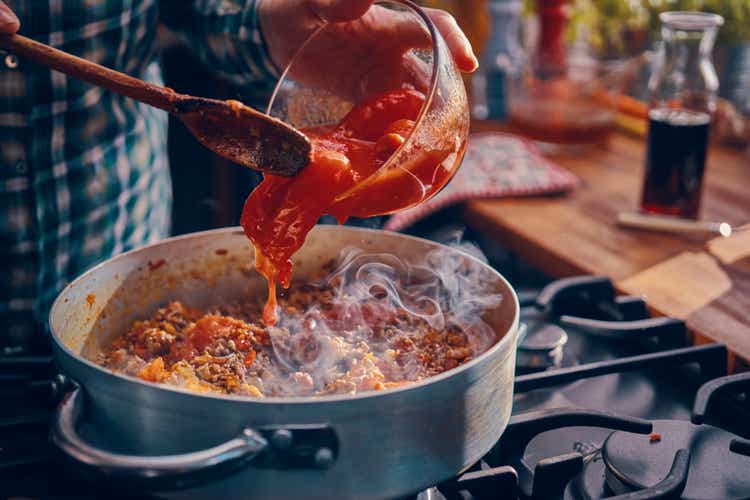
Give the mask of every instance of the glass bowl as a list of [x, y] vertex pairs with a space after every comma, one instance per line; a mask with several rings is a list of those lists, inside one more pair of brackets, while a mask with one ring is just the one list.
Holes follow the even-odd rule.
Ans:
[[[464, 154], [469, 127], [469, 113], [464, 83], [444, 40], [425, 12], [411, 1], [405, 0], [376, 1], [362, 19], [386, 15], [391, 17], [387, 25], [392, 31], [392, 36], [384, 36], [375, 44], [351, 36], [345, 42], [336, 38], [343, 32], [356, 33], [362, 30], [362, 21], [321, 25], [302, 45], [285, 68], [268, 104], [267, 113], [299, 128], [325, 128], [337, 124], [356, 104], [389, 90], [409, 88], [418, 90], [426, 96], [411, 133], [380, 168], [337, 197], [329, 213], [342, 219], [346, 216], [366, 217], [390, 213], [413, 206], [432, 197], [449, 182], [458, 169]], [[343, 70], [334, 50], [342, 43], [356, 44], [348, 48], [366, 54], [350, 68]], [[368, 52], [394, 44], [399, 40], [409, 40], [412, 47], [394, 57]], [[311, 69], [310, 61], [328, 60], [324, 65]], [[332, 55], [327, 59], [320, 54]]]
[[512, 84], [509, 93], [509, 121], [511, 129], [541, 143], [573, 145], [597, 143], [605, 140], [615, 128], [617, 115], [617, 97], [622, 91], [630, 76], [632, 64], [627, 60], [601, 60], [586, 57], [576, 58], [570, 57], [562, 66], [550, 66], [533, 59], [524, 74]]

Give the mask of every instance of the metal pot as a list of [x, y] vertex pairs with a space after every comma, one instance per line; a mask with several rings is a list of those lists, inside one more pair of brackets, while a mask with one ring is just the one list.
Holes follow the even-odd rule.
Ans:
[[[485, 317], [501, 339], [485, 353], [462, 366], [408, 387], [349, 396], [261, 398], [199, 394], [110, 372], [89, 360], [134, 320], [149, 314], [169, 300], [182, 300], [198, 307], [250, 293], [264, 293], [264, 285], [255, 272], [248, 272], [253, 252], [241, 230], [232, 228], [177, 237], [115, 257], [86, 272], [59, 294], [50, 314], [54, 356], [65, 376], [72, 381], [59, 407], [52, 431], [52, 442], [77, 463], [125, 483], [157, 491], [170, 498], [391, 498], [413, 493], [458, 474], [488, 452], [504, 431], [511, 409], [519, 310], [516, 295], [506, 280], [493, 269], [465, 254], [468, 263], [488, 272], [503, 297], [501, 304]], [[395, 233], [334, 226], [318, 226], [295, 258], [295, 278], [310, 276], [347, 245], [373, 252], [389, 252], [407, 260], [416, 260], [439, 244]]]

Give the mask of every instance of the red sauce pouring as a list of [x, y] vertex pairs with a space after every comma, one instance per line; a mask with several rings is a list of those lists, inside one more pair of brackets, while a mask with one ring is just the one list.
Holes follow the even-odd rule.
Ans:
[[366, 217], [392, 212], [418, 203], [443, 186], [451, 178], [451, 169], [442, 166], [443, 161], [456, 150], [420, 150], [413, 153], [408, 166], [380, 176], [342, 199], [338, 199], [380, 168], [409, 136], [425, 99], [424, 95], [414, 90], [393, 90], [364, 102], [352, 109], [337, 126], [326, 129], [303, 130], [314, 146], [311, 162], [295, 177], [289, 178], [268, 175], [246, 200], [241, 217], [241, 224], [255, 248], [256, 269], [267, 279], [269, 287], [268, 300], [262, 317], [267, 326], [277, 323], [276, 283], [289, 288], [292, 269], [291, 257], [303, 244], [306, 236], [323, 214], [332, 214], [342, 224], [349, 216]]

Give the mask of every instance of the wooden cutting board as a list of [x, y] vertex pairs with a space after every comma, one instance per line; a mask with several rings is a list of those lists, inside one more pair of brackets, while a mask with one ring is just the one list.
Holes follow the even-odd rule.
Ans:
[[[569, 195], [518, 199], [479, 200], [468, 203], [464, 212], [467, 223], [503, 244], [549, 275], [557, 277], [585, 273], [611, 276], [620, 292], [644, 296], [654, 312], [684, 319], [697, 342], [722, 342], [739, 357], [729, 359], [732, 364], [750, 361], [750, 230], [740, 232], [727, 239], [707, 239], [620, 228], [615, 222], [618, 212], [637, 209], [640, 193], [644, 152], [643, 139], [617, 133], [605, 144], [549, 155], [551, 159], [580, 177], [583, 185]], [[712, 146], [709, 155], [703, 201], [702, 218], [725, 221], [735, 226], [750, 222], [750, 157], [741, 151]], [[498, 125], [476, 122], [473, 126], [476, 131], [499, 129]]]

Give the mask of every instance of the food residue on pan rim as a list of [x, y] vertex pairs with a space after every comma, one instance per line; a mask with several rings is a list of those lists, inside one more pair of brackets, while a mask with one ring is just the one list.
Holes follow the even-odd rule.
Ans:
[[155, 261], [148, 260], [148, 265], [149, 271], [154, 271], [166, 264], [166, 260], [164, 259], [159, 259]]

